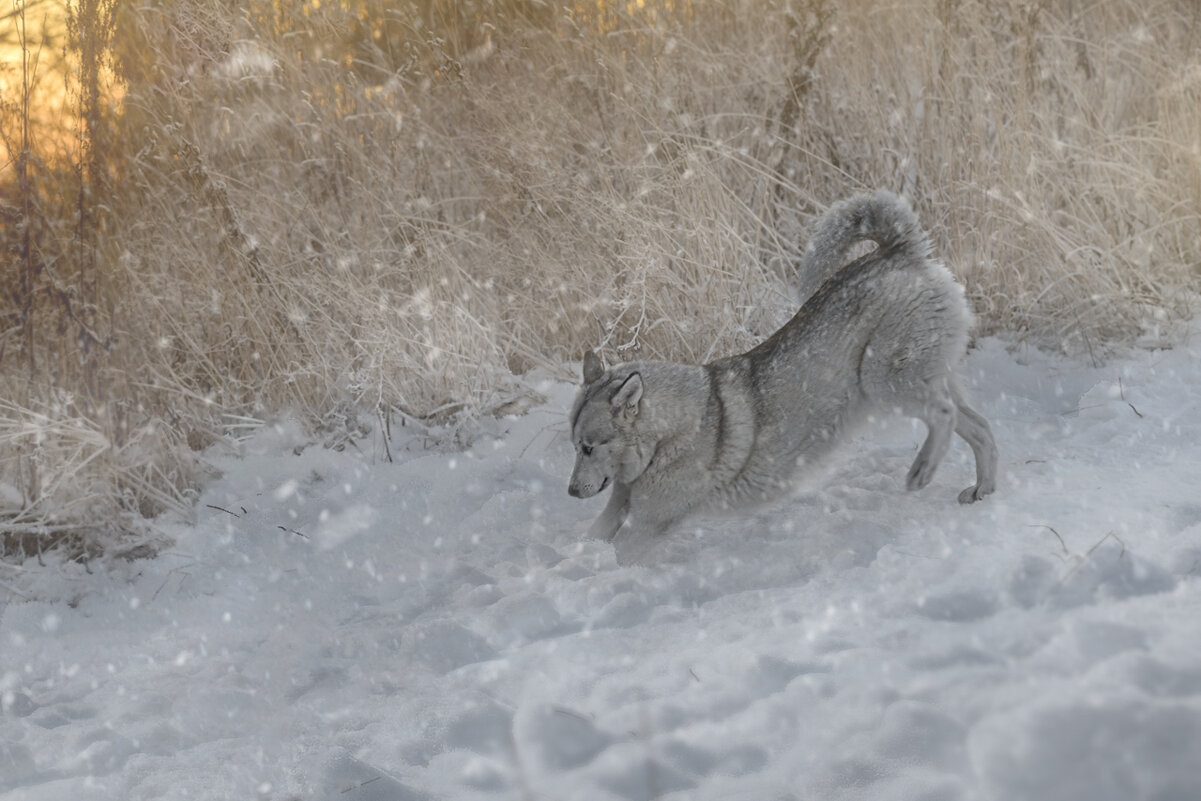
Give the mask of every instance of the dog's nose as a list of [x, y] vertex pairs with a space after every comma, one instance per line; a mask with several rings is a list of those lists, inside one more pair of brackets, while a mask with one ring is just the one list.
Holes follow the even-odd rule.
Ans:
[[575, 497], [580, 497], [580, 493], [579, 488], [575, 484], [571, 484], [568, 488], [568, 492], [570, 496]]

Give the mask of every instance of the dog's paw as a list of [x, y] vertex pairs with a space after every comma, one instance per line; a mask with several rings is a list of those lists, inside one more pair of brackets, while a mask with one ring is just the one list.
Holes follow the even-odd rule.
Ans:
[[958, 494], [958, 501], [961, 504], [969, 504], [982, 499], [993, 492], [995, 487], [990, 484], [989, 486], [974, 485], [965, 489]]
[[913, 464], [907, 475], [906, 484], [906, 488], [911, 491], [921, 489], [928, 485], [934, 474], [937, 465], [919, 457]]
[[589, 528], [586, 535], [587, 538], [592, 539], [609, 542], [613, 541], [622, 525], [622, 521], [617, 521], [616, 524], [602, 517], [595, 521]]

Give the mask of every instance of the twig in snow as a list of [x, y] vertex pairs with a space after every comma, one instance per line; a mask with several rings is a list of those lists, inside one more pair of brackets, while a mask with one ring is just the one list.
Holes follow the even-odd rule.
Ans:
[[353, 791], [373, 783], [382, 779], [384, 776], [377, 776], [375, 777], [358, 783], [358, 784], [347, 787], [341, 790], [339, 794], [346, 794]]
[[[555, 437], [557, 437], [560, 432], [559, 427], [558, 429], [559, 423], [551, 423], [538, 430], [530, 439], [522, 449], [519, 457], [524, 458], [527, 450], [534, 444], [543, 433], [549, 429], [555, 429]], [[552, 436], [552, 441], [555, 439]]]
[[305, 539], [310, 539], [308, 536], [294, 529], [286, 527], [282, 525], [277, 525], [277, 528], [283, 531], [291, 533], [299, 536]]
[[235, 517], [240, 518], [241, 516], [236, 513], [222, 507], [210, 504], [206, 504], [206, 507], [209, 508], [227, 513], [228, 514]]
[[1086, 552], [1086, 556], [1091, 556], [1093, 552], [1107, 540], [1111, 538], [1118, 542], [1121, 546], [1121, 550], [1117, 558], [1120, 559], [1124, 556], [1125, 550], [1125, 543], [1112, 531], [1110, 531]]
[[1138, 411], [1136, 407], [1130, 402], [1125, 399], [1123, 384], [1120, 375], [1118, 379], [1119, 385], [1120, 398], [1125, 402], [1140, 419], [1144, 417], [1144, 415]]
[[391, 429], [390, 415], [386, 413], [386, 405], [381, 403], [376, 406], [376, 412], [381, 428], [381, 438], [385, 452], [385, 456], [388, 463], [394, 462], [390, 447]]
[[177, 590], [181, 589], [184, 582], [191, 575], [184, 569], [190, 567], [196, 562], [189, 562], [188, 564], [179, 566], [171, 569], [160, 585], [153, 594], [150, 600], [152, 603], [156, 600], [162, 589], [164, 589], [172, 575], [181, 575], [180, 585]]
[[1031, 524], [1026, 527], [1039, 528], [1044, 528], [1050, 531], [1058, 540], [1064, 555], [1066, 557], [1071, 555], [1070, 551], [1066, 548], [1066, 544], [1060, 534], [1051, 526], [1044, 524]]
[[560, 706], [553, 707], [553, 711], [559, 714], [577, 719], [585, 722], [592, 723], [592, 717], [582, 713]]

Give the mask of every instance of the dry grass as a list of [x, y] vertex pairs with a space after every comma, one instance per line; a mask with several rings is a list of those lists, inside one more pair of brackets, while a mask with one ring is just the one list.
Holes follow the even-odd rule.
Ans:
[[[1180, 3], [1103, 3], [1082, 5], [1042, 3], [984, 4], [945, 2], [939, 19], [903, 21], [894, 10], [865, 11], [863, 23], [848, 30], [838, 75], [831, 74], [820, 115], [836, 128], [874, 133], [837, 149], [837, 159], [849, 173], [873, 175], [915, 197], [944, 255], [971, 289], [985, 330], [1016, 332], [1046, 345], [1099, 352], [1134, 335], [1150, 323], [1187, 313], [1181, 292], [1196, 286], [1201, 193], [1201, 87], [1197, 50], [1201, 37], [1201, 13]], [[874, 132], [887, 129], [892, 140], [882, 147]]]
[[128, 8], [120, 30], [129, 87], [108, 153], [114, 181], [96, 236], [98, 272], [83, 304], [71, 270], [71, 214], [43, 195], [37, 216], [41, 262], [35, 377], [17, 325], [3, 335], [0, 364], [15, 402], [0, 408], [0, 485], [8, 488], [8, 527], [88, 518], [115, 521], [186, 505], [197, 479], [192, 449], [230, 439], [229, 414], [262, 419], [288, 409], [314, 422], [370, 417], [448, 420], [505, 410], [528, 393], [518, 376], [535, 366], [554, 369], [600, 343], [610, 357], [703, 360], [750, 345], [792, 314], [792, 266], [813, 215], [850, 192], [881, 186], [908, 193], [976, 307], [982, 328], [1093, 356], [1188, 316], [1201, 256], [1201, 18], [1189, 2], [897, 2], [669, 4], [603, 13], [580, 3], [574, 13], [517, 2], [419, 5], [448, 14], [421, 28], [397, 11], [378, 45], [339, 49], [362, 20], [339, 4], [238, 15], [213, 0]]

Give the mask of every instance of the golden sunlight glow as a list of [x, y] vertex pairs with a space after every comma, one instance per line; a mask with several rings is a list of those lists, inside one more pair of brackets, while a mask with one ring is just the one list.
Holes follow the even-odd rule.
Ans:
[[[58, 163], [74, 158], [78, 145], [78, 123], [77, 66], [67, 42], [68, 3], [79, 0], [10, 0], [3, 15], [11, 30], [0, 34], [0, 96], [4, 110], [0, 125], [0, 174], [12, 169], [15, 155], [7, 149], [20, 147], [23, 80], [29, 83], [28, 101], [31, 142], [39, 158], [48, 163]], [[694, 0], [577, 0], [568, 5], [578, 23], [603, 32], [657, 23], [661, 12], [688, 13]], [[340, 10], [363, 23], [369, 36], [378, 43], [386, 39], [389, 15], [382, 12], [383, 6], [369, 0], [306, 0], [300, 5], [304, 20]], [[125, 90], [108, 65], [101, 73], [102, 92], [112, 108], [118, 109]], [[278, 1], [268, 9], [248, 13], [282, 14], [286, 11]], [[429, 14], [445, 13], [438, 1], [428, 5]], [[353, 67], [353, 54], [340, 54], [349, 69]], [[28, 56], [25, 79], [21, 67], [23, 54]], [[25, 49], [21, 44], [23, 20]]]
[[[24, 95], [23, 86], [28, 85], [28, 103], [31, 146], [41, 160], [51, 164], [73, 159], [78, 149], [78, 96], [75, 77], [78, 73], [76, 57], [67, 46], [68, 9], [65, 0], [25, 0], [22, 16], [20, 3], [12, 2], [13, 10], [6, 16], [10, 29], [0, 40], [0, 98], [3, 110], [0, 125], [0, 175], [13, 169], [16, 149], [21, 147], [20, 124]], [[106, 102], [115, 108], [120, 103], [125, 91], [117, 80], [109, 64], [100, 71], [101, 90]]]

